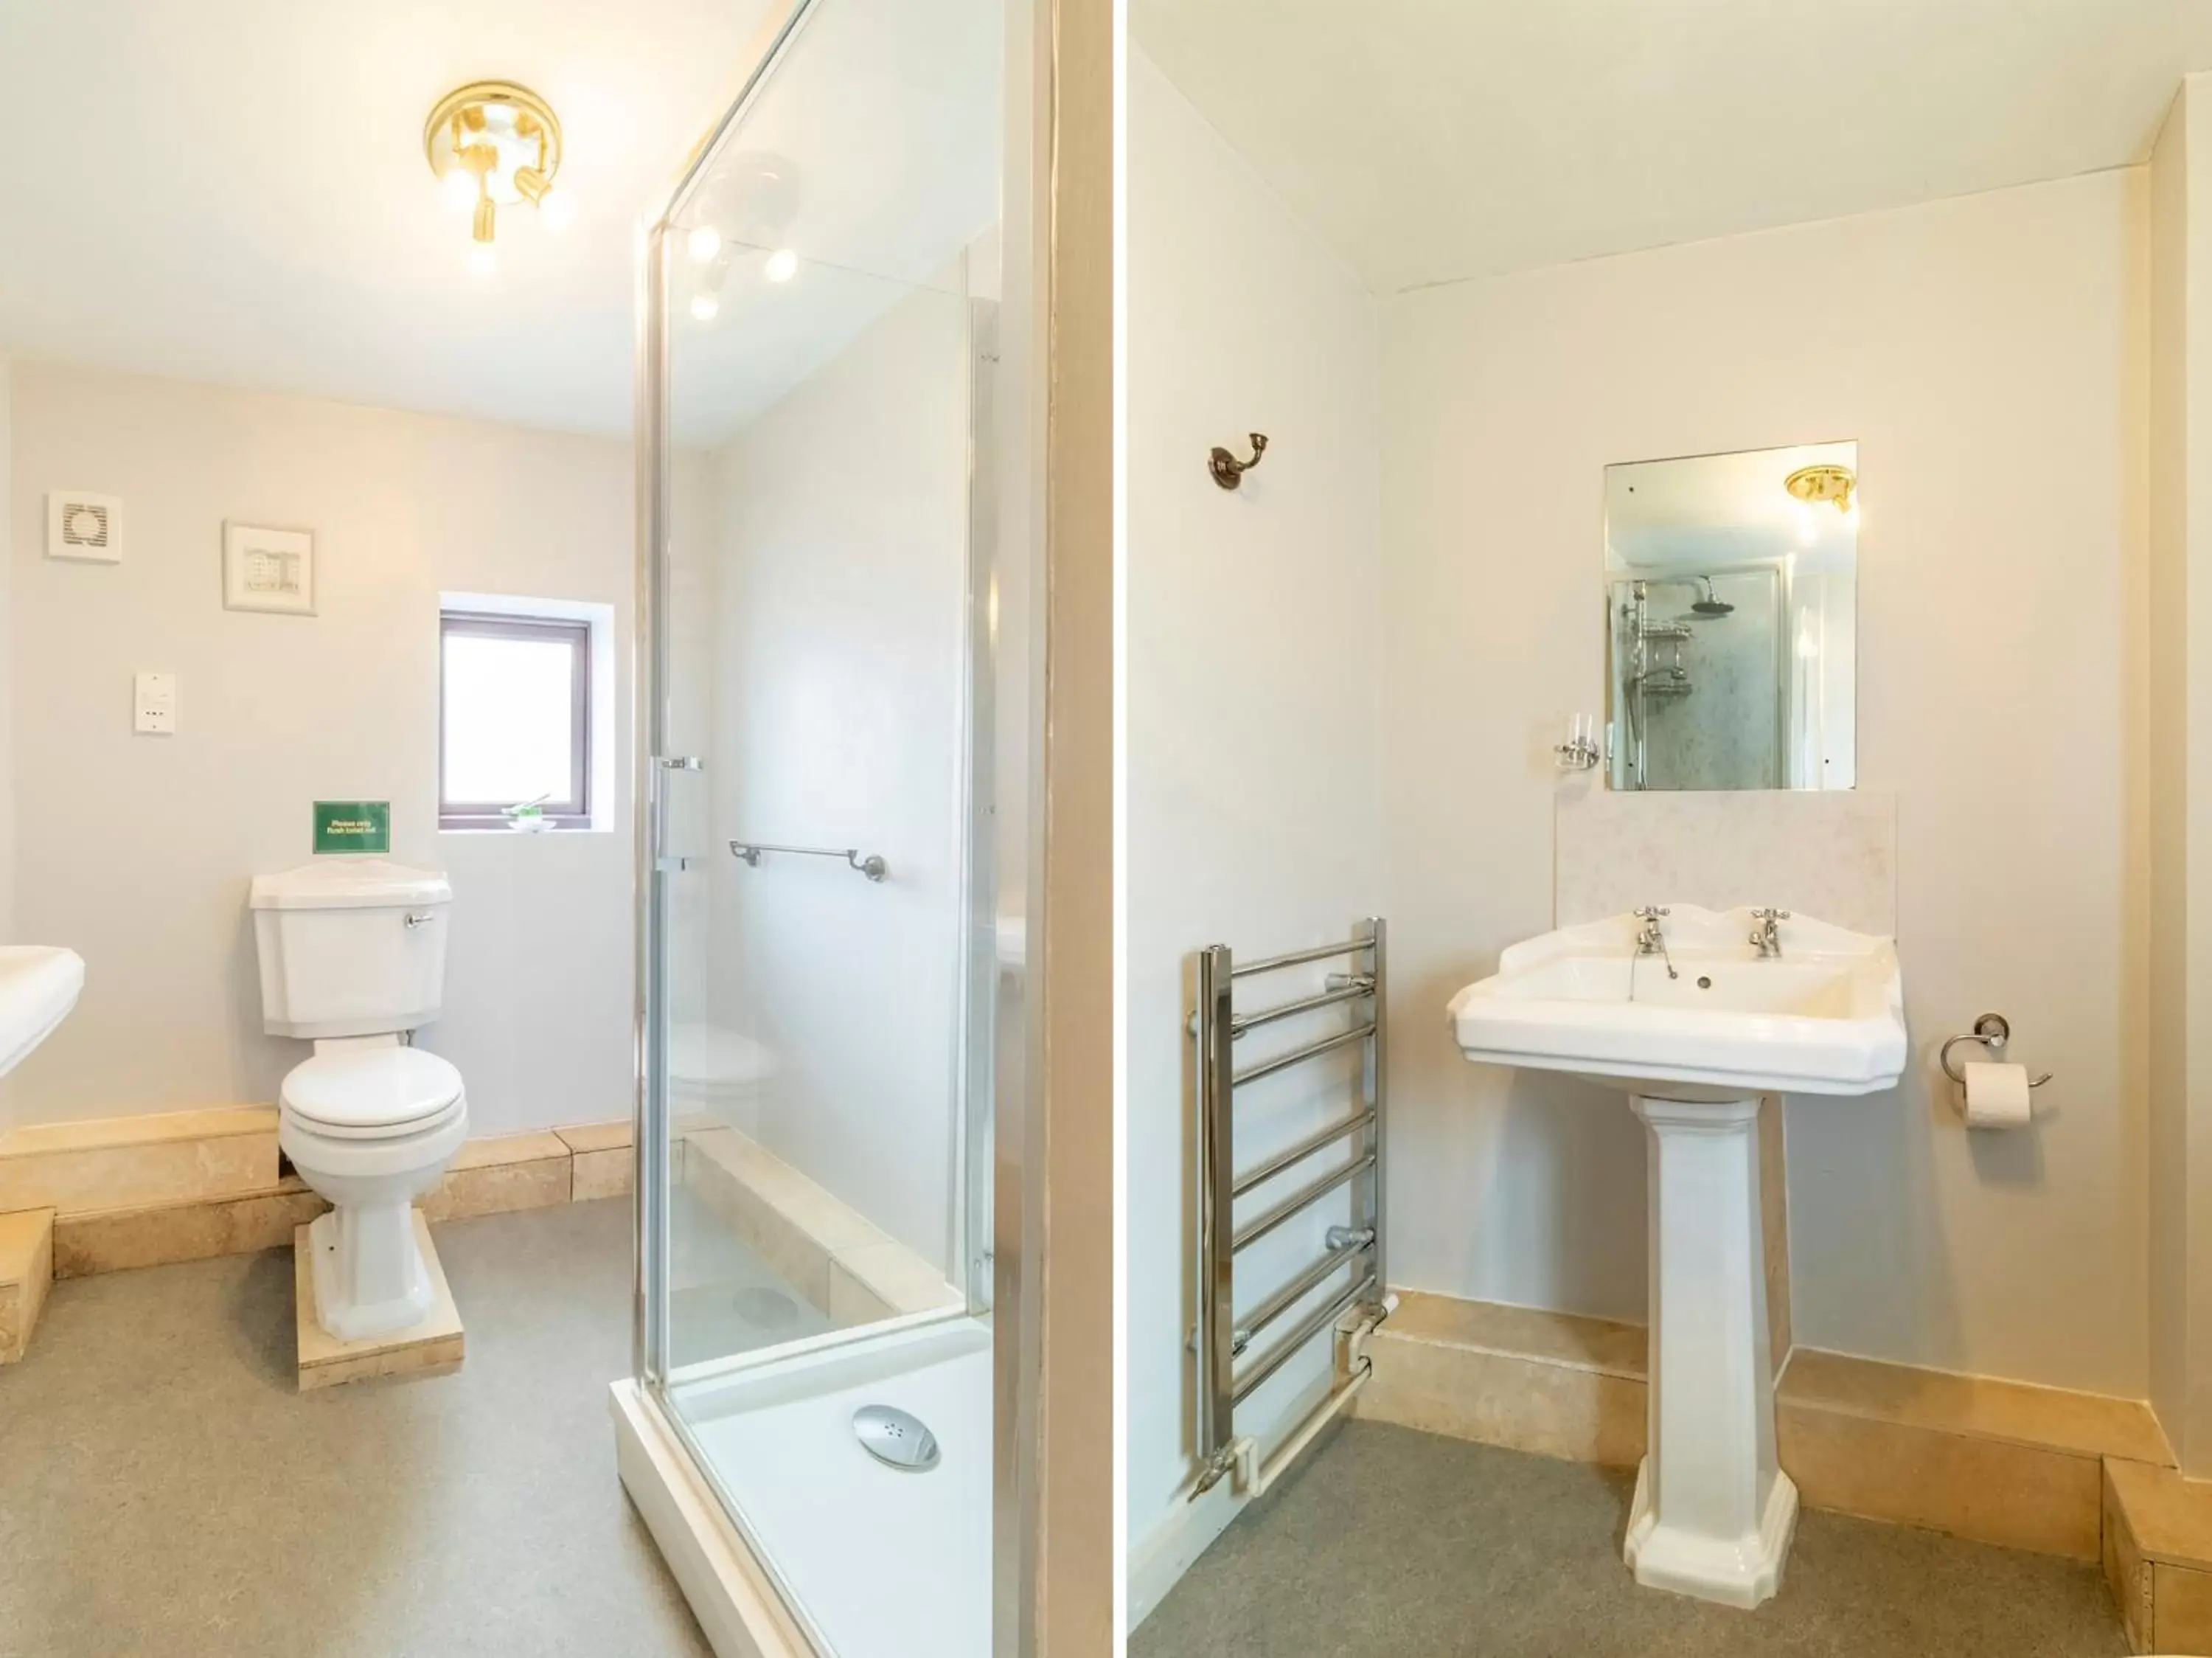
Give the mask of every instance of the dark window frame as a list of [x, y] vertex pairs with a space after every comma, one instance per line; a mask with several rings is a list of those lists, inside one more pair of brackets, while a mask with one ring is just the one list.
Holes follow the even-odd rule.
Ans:
[[509, 822], [501, 808], [518, 802], [457, 802], [447, 799], [444, 747], [447, 716], [445, 671], [447, 641], [453, 636], [567, 642], [573, 652], [570, 768], [573, 798], [544, 801], [542, 814], [556, 828], [589, 828], [592, 806], [592, 623], [580, 619], [444, 610], [441, 612], [439, 646], [438, 770], [439, 821], [441, 830], [504, 829]]

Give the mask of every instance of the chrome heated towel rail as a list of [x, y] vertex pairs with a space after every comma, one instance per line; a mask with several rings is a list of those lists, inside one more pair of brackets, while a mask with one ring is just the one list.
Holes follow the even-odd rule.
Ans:
[[[1310, 1342], [1358, 1308], [1369, 1330], [1384, 1315], [1386, 923], [1370, 917], [1350, 941], [1240, 963], [1225, 945], [1199, 952], [1194, 1017], [1199, 1111], [1200, 1281], [1196, 1337], [1201, 1468], [1194, 1498], [1235, 1468], [1247, 1490], [1263, 1490], [1280, 1467], [1365, 1383], [1367, 1360], [1355, 1354], [1355, 1367], [1261, 1468], [1252, 1438], [1236, 1433], [1235, 1409]], [[1248, 1166], [1238, 1167], [1234, 1103], [1237, 1088], [1324, 1055], [1356, 1046], [1364, 1049], [1364, 1082], [1352, 1113]], [[1238, 1319], [1235, 1295], [1237, 1254], [1347, 1185], [1358, 1191], [1354, 1225], [1329, 1228], [1322, 1254]], [[1239, 1015], [1231, 1003], [1235, 981], [1339, 958], [1348, 961], [1318, 993]], [[1248, 1031], [1340, 1006], [1350, 1010], [1352, 1024], [1239, 1069], [1234, 1046]], [[1352, 1156], [1237, 1223], [1235, 1203], [1316, 1155], [1350, 1140]], [[1249, 1363], [1239, 1362], [1261, 1333], [1301, 1305], [1306, 1314]], [[1346, 1279], [1336, 1294], [1309, 1300], [1340, 1273]]]

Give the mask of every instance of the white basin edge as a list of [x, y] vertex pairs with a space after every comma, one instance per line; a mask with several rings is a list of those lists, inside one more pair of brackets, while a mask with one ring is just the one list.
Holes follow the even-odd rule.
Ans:
[[0, 946], [0, 1075], [6, 1074], [43, 1042], [72, 1010], [82, 989], [85, 973], [83, 960], [73, 951], [57, 947]]
[[[1625, 983], [1632, 962], [1638, 983], [1662, 989], [1662, 960], [1636, 954], [1637, 918], [1623, 915], [1552, 931], [1508, 947], [1497, 973], [1464, 987], [1448, 1009], [1455, 1039], [1469, 1060], [1568, 1072], [1628, 1082], [1679, 1083], [1724, 1091], [1856, 1094], [1884, 1090], [1899, 1080], [1907, 1055], [1900, 971], [1893, 941], [1809, 919], [1781, 923], [1783, 965], [1828, 970], [1829, 980], [1848, 983], [1854, 1016], [1820, 1016], [1717, 1005], [1707, 1007], [1530, 993], [1528, 983], [1538, 971], [1565, 958], [1620, 964]], [[1747, 941], [1753, 923], [1748, 909], [1716, 911], [1676, 904], [1664, 923], [1674, 964], [1692, 981], [1701, 965], [1741, 984], [1765, 968]]]

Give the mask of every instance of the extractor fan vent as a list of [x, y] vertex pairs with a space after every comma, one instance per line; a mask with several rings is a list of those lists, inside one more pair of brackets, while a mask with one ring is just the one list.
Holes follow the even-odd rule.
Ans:
[[110, 563], [122, 562], [121, 501], [114, 497], [82, 491], [56, 491], [48, 494], [47, 558]]

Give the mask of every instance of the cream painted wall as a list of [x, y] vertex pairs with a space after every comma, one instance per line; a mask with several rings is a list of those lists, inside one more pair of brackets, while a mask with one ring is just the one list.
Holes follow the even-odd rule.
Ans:
[[[1450, 992], [1492, 969], [1503, 945], [1549, 925], [1553, 740], [1565, 713], [1600, 704], [1601, 472], [1607, 462], [1848, 437], [1861, 443], [1859, 780], [1899, 798], [1899, 928], [1915, 1058], [1898, 1090], [1861, 1100], [1792, 1100], [1789, 1145], [1797, 1338], [1858, 1354], [2140, 1397], [2148, 1385], [2143, 1043], [2147, 184], [2139, 168], [1413, 293], [1387, 311], [1383, 369], [1384, 747], [1395, 936], [1393, 1277], [1421, 1289], [1641, 1320], [1645, 1297], [1644, 1137], [1621, 1100], [1589, 1087], [1465, 1064], [1440, 1016]], [[2057, 1072], [2033, 1133], [1969, 1140], [1933, 1075], [1933, 1045], [1992, 1007], [2011, 1017], [2019, 1056]]]
[[2170, 110], [2150, 162], [2151, 407], [2149, 718], [2150, 751], [2163, 760], [2150, 775], [2149, 1198], [2150, 1395], [2187, 1471], [2212, 1476], [2212, 667], [2195, 646], [2212, 623], [2212, 75], [2189, 77]]
[[[969, 483], [969, 307], [955, 266], [945, 289], [916, 289], [716, 454], [710, 759], [708, 1017], [764, 1045], [775, 1061], [747, 1131], [950, 1274], [958, 1129], [955, 1076], [965, 802], [962, 790]], [[872, 884], [837, 860], [769, 856], [750, 868], [728, 854], [731, 838], [860, 849], [886, 859], [888, 879]]]
[[[1183, 1340], [1194, 1317], [1194, 1119], [1185, 1027], [1192, 953], [1214, 942], [1255, 955], [1344, 937], [1382, 893], [1377, 728], [1382, 589], [1377, 547], [1378, 308], [1356, 277], [1304, 229], [1139, 51], [1130, 52], [1128, 77], [1127, 736], [1127, 1494], [1133, 1623], [1230, 1516], [1228, 1483], [1197, 1509], [1183, 1500], [1196, 1463], [1193, 1367]], [[1291, 1086], [1241, 1100], [1246, 1134], [1280, 1136], [1317, 1108], [1343, 1112], [1344, 1079], [1288, 1072]], [[1328, 1347], [1319, 1342], [1239, 1411], [1240, 1430], [1266, 1430], [1328, 1384]], [[1310, 1227], [1286, 1228], [1274, 1259], [1242, 1261], [1245, 1305], [1321, 1252], [1319, 1211]], [[1265, 463], [1232, 495], [1211, 482], [1206, 454], [1255, 429], [1272, 438]], [[1247, 1008], [1319, 985], [1261, 983], [1239, 994]]]
[[2186, 1458], [2186, 1388], [2190, 1326], [2188, 1259], [2189, 979], [2188, 826], [2194, 762], [2190, 747], [2187, 498], [2189, 209], [2191, 189], [2189, 95], [2185, 87], [2168, 112], [2149, 166], [2150, 424], [2148, 553], [2149, 736], [2153, 752], [2183, 757], [2182, 763], [2156, 769], [2149, 778], [2149, 866], [2154, 900], [2148, 931], [2148, 1112], [2150, 1144], [2148, 1204], [2149, 1394], [2178, 1453]]
[[[0, 667], [0, 942], [28, 942], [15, 931], [15, 883], [13, 757], [14, 749], [12, 675]], [[12, 447], [13, 370], [9, 355], [0, 350], [0, 527], [12, 523], [12, 467], [7, 463]], [[0, 542], [0, 641], [9, 638], [13, 583], [12, 560], [5, 557], [5, 542]], [[12, 1119], [9, 1082], [0, 1078], [0, 1130], [4, 1130]]]
[[[398, 858], [450, 869], [455, 890], [445, 1015], [421, 1039], [461, 1068], [477, 1134], [627, 1115], [631, 1096], [628, 653], [634, 538], [628, 443], [20, 362], [15, 370], [11, 672], [16, 698], [18, 936], [73, 946], [88, 960], [88, 985], [73, 1017], [10, 1079], [17, 1121], [62, 1120], [270, 1099], [307, 1045], [262, 1033], [246, 892], [251, 875], [307, 861], [314, 798], [390, 798]], [[438, 595], [447, 589], [599, 600], [617, 607], [616, 832], [523, 836], [440, 834], [435, 826]], [[315, 530], [319, 615], [307, 619], [228, 612], [221, 606], [220, 544], [226, 517]], [[120, 566], [58, 563], [43, 558], [43, 494], [54, 485], [109, 491], [125, 501], [126, 559]], [[142, 668], [179, 674], [179, 732], [162, 739], [131, 732], [131, 676]]]

